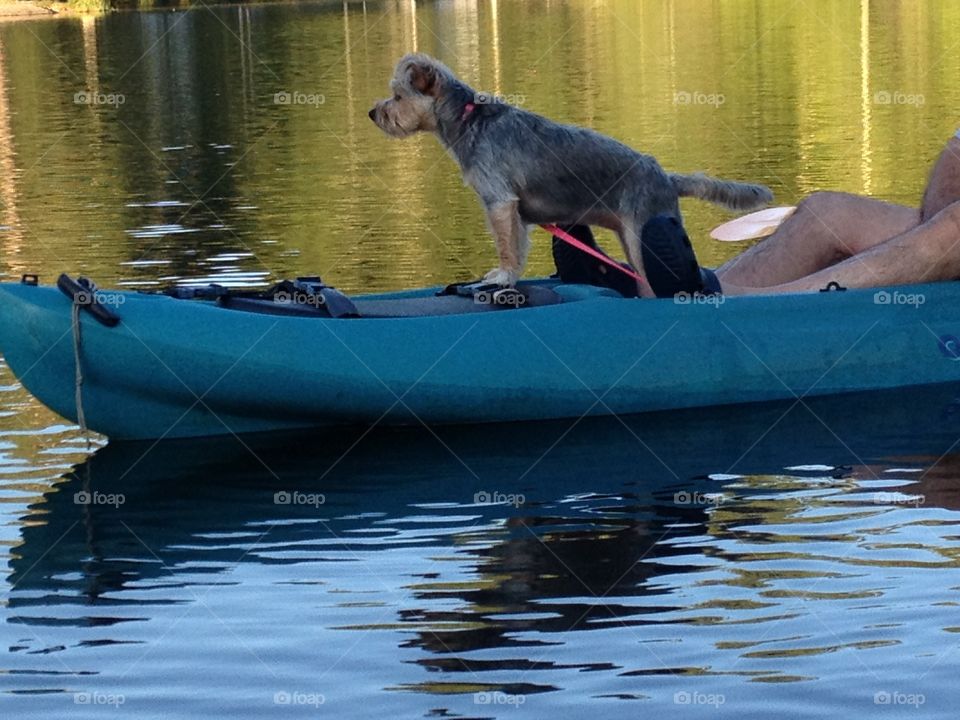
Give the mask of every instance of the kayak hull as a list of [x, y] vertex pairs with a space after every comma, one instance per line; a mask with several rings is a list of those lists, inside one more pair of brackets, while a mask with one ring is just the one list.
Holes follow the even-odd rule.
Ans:
[[[624, 299], [582, 286], [559, 287], [571, 300], [557, 305], [432, 317], [330, 319], [264, 315], [225, 309], [211, 303], [135, 293], [111, 293], [121, 324], [110, 328], [81, 312], [82, 409], [89, 428], [115, 439], [151, 439], [224, 435], [337, 425], [454, 424], [544, 420], [745, 403], [960, 381], [960, 305], [960, 283], [942, 283], [878, 290], [679, 301]], [[77, 420], [74, 350], [70, 300], [52, 287], [0, 283], [0, 349], [13, 373], [41, 402], [70, 420]], [[433, 294], [430, 288], [395, 297]]]

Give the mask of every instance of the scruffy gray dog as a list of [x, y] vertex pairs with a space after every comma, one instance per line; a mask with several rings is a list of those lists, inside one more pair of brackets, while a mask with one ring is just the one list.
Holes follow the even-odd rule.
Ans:
[[500, 266], [486, 274], [484, 281], [505, 286], [514, 285], [523, 272], [529, 248], [529, 225], [543, 223], [598, 225], [615, 231], [632, 266], [643, 272], [639, 235], [647, 219], [662, 213], [680, 218], [678, 197], [693, 196], [737, 210], [751, 210], [770, 203], [773, 194], [766, 187], [719, 180], [700, 174], [684, 175], [665, 172], [653, 157], [639, 153], [617, 141], [591, 130], [556, 123], [472, 90], [439, 61], [424, 54], [408, 54], [398, 62], [390, 85], [394, 97], [379, 101], [368, 115], [387, 134], [400, 139], [421, 131], [434, 133], [460, 166], [466, 183], [480, 195], [496, 245]]

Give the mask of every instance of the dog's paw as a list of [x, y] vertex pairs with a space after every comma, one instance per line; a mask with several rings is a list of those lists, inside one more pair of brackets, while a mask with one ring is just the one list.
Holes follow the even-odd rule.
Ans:
[[514, 272], [498, 268], [489, 271], [484, 277], [482, 281], [486, 284], [498, 285], [504, 287], [511, 287], [515, 286], [518, 279], [518, 274]]

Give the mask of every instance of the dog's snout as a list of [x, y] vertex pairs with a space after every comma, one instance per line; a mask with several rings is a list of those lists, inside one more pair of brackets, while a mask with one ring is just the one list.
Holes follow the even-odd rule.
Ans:
[[375, 121], [376, 119], [376, 107], [374, 107], [369, 110], [368, 115], [371, 120]]

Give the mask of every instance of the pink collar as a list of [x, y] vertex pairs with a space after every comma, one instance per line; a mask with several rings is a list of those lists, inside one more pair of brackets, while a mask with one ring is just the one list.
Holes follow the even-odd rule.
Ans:
[[463, 113], [461, 117], [461, 122], [465, 121], [474, 111], [476, 107], [474, 103], [467, 103], [464, 107]]

